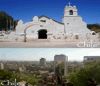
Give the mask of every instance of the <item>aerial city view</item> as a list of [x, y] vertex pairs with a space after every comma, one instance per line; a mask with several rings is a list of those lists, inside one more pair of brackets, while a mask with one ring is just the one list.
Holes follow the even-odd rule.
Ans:
[[100, 86], [100, 1], [98, 0], [0, 0], [0, 86]]
[[94, 49], [87, 48], [89, 49], [81, 48], [83, 49], [75, 48], [76, 49], [70, 48], [69, 49], [63, 48], [51, 48], [53, 49], [47, 48], [49, 49], [43, 48], [39, 48], [41, 49], [35, 48], [26, 48], [28, 49], [22, 48], [18, 49], [18, 48], [13, 49], [11, 48], [1, 48], [0, 51], [0, 60], [1, 58], [0, 65], [0, 78], [1, 86], [99, 86], [100, 82], [100, 49], [98, 49], [92, 48]]

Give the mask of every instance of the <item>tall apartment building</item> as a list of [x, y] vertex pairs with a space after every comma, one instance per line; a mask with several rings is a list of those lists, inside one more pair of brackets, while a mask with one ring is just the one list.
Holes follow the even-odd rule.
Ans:
[[[62, 55], [55, 55], [54, 58], [54, 71], [56, 75], [56, 72], [60, 73], [66, 76], [67, 74], [67, 67], [68, 57], [66, 55], [60, 54]], [[63, 69], [63, 74], [62, 72]]]

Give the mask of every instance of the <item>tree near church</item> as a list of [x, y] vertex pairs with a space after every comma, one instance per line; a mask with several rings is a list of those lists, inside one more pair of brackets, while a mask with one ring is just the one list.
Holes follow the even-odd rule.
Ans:
[[17, 23], [17, 21], [13, 19], [14, 18], [5, 12], [4, 11], [0, 11], [0, 31], [3, 31], [1, 30], [5, 31], [14, 30], [15, 27]]

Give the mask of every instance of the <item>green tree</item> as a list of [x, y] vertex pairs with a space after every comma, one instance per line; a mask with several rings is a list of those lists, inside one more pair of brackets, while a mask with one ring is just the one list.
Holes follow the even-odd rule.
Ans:
[[12, 77], [12, 73], [7, 71], [1, 70], [0, 71], [0, 80], [6, 80], [11, 78]]
[[92, 63], [85, 65], [85, 67], [77, 71], [72, 73], [73, 74], [70, 74], [68, 78], [69, 78], [69, 79], [74, 85], [75, 86], [87, 86], [87, 83], [89, 82], [87, 82], [89, 78], [93, 79], [97, 81], [97, 83], [100, 83], [100, 63]]
[[12, 16], [11, 16], [5, 12], [4, 11], [0, 11], [0, 31], [5, 30], [3, 31], [13, 30], [14, 30], [14, 29], [16, 25], [17, 21], [14, 20]]

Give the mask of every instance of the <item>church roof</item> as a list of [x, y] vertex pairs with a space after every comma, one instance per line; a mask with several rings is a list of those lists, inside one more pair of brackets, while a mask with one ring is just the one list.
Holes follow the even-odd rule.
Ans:
[[60, 24], [64, 24], [64, 23], [57, 21], [47, 16], [43, 15], [38, 17], [40, 18], [44, 17], [50, 19], [51, 19], [56, 22]]

